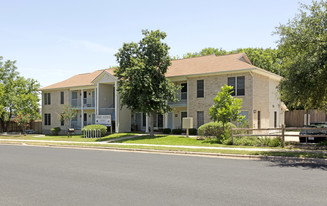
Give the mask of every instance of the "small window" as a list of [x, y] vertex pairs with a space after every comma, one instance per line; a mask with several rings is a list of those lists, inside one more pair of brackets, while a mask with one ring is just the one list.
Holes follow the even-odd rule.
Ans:
[[51, 94], [49, 93], [44, 93], [44, 105], [50, 105], [51, 103]]
[[203, 98], [204, 96], [204, 80], [197, 80], [197, 98]]
[[181, 92], [181, 98], [182, 100], [186, 100], [187, 98], [187, 83], [182, 83], [181, 86], [182, 87]]
[[72, 92], [72, 99], [77, 99], [77, 92]]
[[60, 117], [61, 126], [64, 126], [65, 121], [64, 120], [62, 113]]
[[261, 114], [259, 110], [258, 112], [258, 120], [257, 118], [258, 124], [258, 129], [261, 129]]
[[61, 92], [60, 95], [60, 104], [64, 104], [64, 92]]
[[47, 113], [45, 113], [44, 116], [44, 125], [51, 125], [51, 114]]
[[229, 77], [228, 80], [228, 84], [229, 86], [233, 86], [232, 92], [231, 95], [234, 96], [235, 96], [235, 87], [236, 89], [235, 81], [235, 77]]
[[245, 78], [244, 76], [240, 76], [238, 77], [237, 78], [237, 96], [244, 96], [245, 94]]
[[274, 111], [274, 128], [278, 127], [277, 126], [277, 113], [278, 112]]
[[243, 76], [239, 76], [237, 77], [229, 77], [228, 80], [228, 84], [229, 86], [233, 86], [232, 92], [231, 95], [234, 96], [244, 96], [245, 94], [245, 77]]
[[198, 128], [202, 125], [204, 124], [204, 112], [202, 111], [197, 111], [197, 128]]

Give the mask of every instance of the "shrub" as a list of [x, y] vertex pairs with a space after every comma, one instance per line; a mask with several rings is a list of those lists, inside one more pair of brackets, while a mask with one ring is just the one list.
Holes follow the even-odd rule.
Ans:
[[192, 128], [190, 129], [189, 130], [189, 135], [196, 135], [197, 133], [197, 129], [196, 128]]
[[172, 132], [172, 134], [182, 134], [182, 129], [173, 129]]
[[52, 128], [51, 131], [52, 135], [53, 135], [57, 136], [61, 130], [61, 128], [59, 127], [54, 127], [56, 128]]
[[171, 133], [171, 129], [169, 128], [164, 128], [163, 130], [163, 134], [170, 134]]
[[270, 147], [278, 147], [282, 145], [282, 141], [281, 138], [272, 138], [268, 145]]
[[259, 138], [257, 137], [253, 137], [249, 136], [251, 137], [246, 137], [234, 138], [234, 145], [252, 146], [263, 146], [276, 147], [281, 146], [281, 138], [275, 138], [263, 137]]
[[258, 143], [258, 138], [256, 137], [247, 137], [243, 136], [245, 137], [235, 138], [234, 139], [234, 145], [252, 146], [256, 146]]
[[101, 137], [105, 136], [107, 132], [107, 127], [103, 125], [87, 125], [89, 126], [85, 126], [82, 130], [83, 133], [85, 130], [91, 130], [89, 129], [93, 130], [96, 129], [94, 130], [99, 130], [100, 128], [101, 132]]
[[216, 138], [218, 143], [229, 144], [231, 144], [230, 127], [234, 128], [236, 127], [235, 125], [231, 123], [227, 123], [225, 126], [225, 131], [223, 130], [223, 126], [222, 122], [210, 122], [203, 125], [198, 128], [198, 134], [206, 138]]

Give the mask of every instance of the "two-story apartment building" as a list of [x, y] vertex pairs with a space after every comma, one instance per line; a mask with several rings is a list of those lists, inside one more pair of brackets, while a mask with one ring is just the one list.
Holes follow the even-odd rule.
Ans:
[[[284, 108], [281, 101], [276, 87], [281, 79], [280, 76], [259, 68], [252, 65], [246, 54], [242, 53], [219, 56], [212, 55], [187, 59], [173, 60], [165, 76], [175, 83], [182, 86], [181, 90], [178, 94], [179, 101], [174, 103], [168, 103], [173, 107], [172, 111], [166, 114], [157, 114], [154, 123], [155, 128], [182, 128], [182, 117], [193, 117], [194, 128], [198, 128], [201, 125], [211, 121], [207, 111], [212, 106], [214, 98], [221, 87], [226, 84], [234, 86], [234, 96], [243, 100], [242, 114], [246, 116], [250, 127], [257, 128], [278, 127], [283, 123], [284, 117]], [[146, 114], [138, 113], [133, 114], [126, 108], [121, 108], [119, 100], [119, 95], [116, 91], [117, 85], [117, 78], [114, 76], [113, 69], [97, 70], [91, 73], [76, 75], [66, 80], [43, 88], [41, 88], [43, 100], [42, 106], [43, 122], [43, 131], [48, 132], [51, 128], [59, 126], [63, 129], [68, 125], [78, 130], [89, 124], [95, 124], [95, 114], [103, 115], [111, 114], [113, 119], [116, 132], [130, 131], [132, 127], [147, 131], [148, 125], [148, 119]], [[61, 111], [60, 105], [70, 104], [77, 110], [78, 114], [71, 123], [61, 121], [57, 116]]]

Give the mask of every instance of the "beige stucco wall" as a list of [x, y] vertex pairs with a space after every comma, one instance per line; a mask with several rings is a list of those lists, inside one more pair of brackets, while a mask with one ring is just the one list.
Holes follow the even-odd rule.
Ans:
[[[242, 110], [249, 112], [249, 123], [252, 124], [252, 94], [253, 96], [252, 89], [252, 77], [249, 72], [244, 72], [242, 73], [226, 74], [210, 76], [195, 77], [191, 77], [187, 79], [188, 87], [188, 107], [187, 109], [189, 117], [193, 117], [193, 122], [194, 128], [197, 128], [197, 111], [204, 111], [204, 124], [211, 121], [208, 113], [209, 109], [213, 104], [213, 100], [217, 93], [221, 87], [228, 83], [228, 77], [245, 76], [245, 96], [235, 96], [235, 97], [243, 99]], [[204, 80], [204, 98], [197, 98], [197, 80]]]
[[[51, 129], [55, 127], [59, 127], [63, 130], [65, 127], [67, 123], [65, 121], [65, 126], [61, 126], [60, 123], [61, 123], [59, 118], [58, 117], [58, 113], [59, 115], [64, 104], [60, 104], [60, 93], [64, 91], [64, 103], [67, 104], [70, 102], [70, 94], [68, 89], [63, 89], [61, 90], [57, 90], [43, 91], [42, 94], [42, 118], [43, 120], [44, 118], [44, 114], [49, 113], [51, 114], [51, 125], [44, 125], [45, 123], [44, 119], [42, 122], [42, 129], [43, 133], [49, 133]], [[51, 100], [50, 105], [44, 105], [44, 93], [50, 93], [51, 95]]]
[[112, 104], [113, 106], [114, 100], [115, 102], [113, 95], [113, 90], [114, 86], [110, 84], [100, 84], [99, 87], [99, 107], [102, 108], [109, 108]]

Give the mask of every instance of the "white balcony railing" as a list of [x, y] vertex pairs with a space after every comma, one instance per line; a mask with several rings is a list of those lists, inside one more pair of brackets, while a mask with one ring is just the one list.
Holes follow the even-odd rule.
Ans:
[[169, 100], [168, 104], [172, 106], [186, 106], [187, 104], [187, 92], [180, 92], [177, 95], [177, 97], [178, 101], [174, 102], [170, 102]]
[[99, 110], [99, 114], [102, 115], [111, 115], [113, 121], [114, 119], [115, 121], [115, 108], [100, 108]]
[[[83, 98], [83, 107], [86, 108], [94, 108], [95, 106], [95, 100], [92, 98]], [[81, 99], [72, 99], [71, 102], [72, 107], [75, 107], [80, 108], [81, 106]]]

